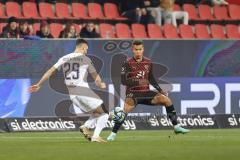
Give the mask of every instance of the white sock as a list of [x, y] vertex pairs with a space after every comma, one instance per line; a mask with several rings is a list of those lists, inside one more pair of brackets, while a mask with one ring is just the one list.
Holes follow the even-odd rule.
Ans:
[[95, 138], [99, 137], [100, 134], [103, 129], [104, 128], [105, 128], [108, 121], [109, 115], [105, 113], [102, 113], [97, 119], [96, 127], [94, 131], [93, 138]]
[[91, 115], [87, 121], [81, 126], [88, 128], [89, 128], [93, 127], [96, 123], [97, 121], [97, 117], [96, 117], [92, 115]]

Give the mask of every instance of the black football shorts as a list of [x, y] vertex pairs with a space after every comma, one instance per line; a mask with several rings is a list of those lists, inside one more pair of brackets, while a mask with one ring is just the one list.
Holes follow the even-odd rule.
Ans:
[[151, 102], [154, 97], [158, 94], [158, 92], [152, 91], [148, 91], [144, 92], [133, 92], [127, 93], [126, 98], [133, 98], [133, 99], [135, 103], [135, 105], [139, 104], [152, 105], [154, 105]]

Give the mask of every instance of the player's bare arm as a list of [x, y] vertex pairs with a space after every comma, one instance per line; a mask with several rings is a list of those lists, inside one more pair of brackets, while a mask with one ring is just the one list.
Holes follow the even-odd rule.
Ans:
[[55, 67], [51, 67], [47, 72], [45, 72], [41, 79], [35, 84], [29, 87], [29, 92], [32, 93], [37, 92], [41, 87], [44, 82], [49, 79], [50, 76], [54, 74], [57, 70]]
[[106, 87], [106, 85], [102, 80], [100, 76], [97, 72], [93, 72], [92, 74], [91, 72], [91, 75], [93, 78], [95, 82], [96, 86], [98, 86], [100, 88], [105, 89]]

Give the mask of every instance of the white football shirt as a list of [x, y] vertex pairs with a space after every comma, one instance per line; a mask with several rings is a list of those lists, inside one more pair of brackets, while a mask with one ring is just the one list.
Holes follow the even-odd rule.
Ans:
[[81, 53], [70, 53], [60, 58], [57, 63], [52, 67], [54, 67], [59, 70], [62, 68], [65, 80], [65, 84], [68, 86], [69, 85], [88, 87], [89, 87], [87, 80], [88, 71], [90, 73], [96, 72], [91, 60], [85, 55]]

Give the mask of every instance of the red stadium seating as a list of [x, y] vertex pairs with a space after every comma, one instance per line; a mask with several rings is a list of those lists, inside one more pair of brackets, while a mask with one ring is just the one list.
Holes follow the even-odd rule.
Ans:
[[146, 30], [144, 25], [140, 24], [132, 24], [131, 27], [133, 38], [147, 38], [147, 35]]
[[207, 25], [201, 24], [196, 24], [195, 27], [195, 32], [196, 38], [203, 39], [207, 39], [211, 38], [209, 33]]
[[96, 19], [104, 19], [104, 16], [102, 10], [101, 5], [97, 3], [88, 3], [88, 12], [90, 17]]
[[174, 6], [173, 10], [176, 11], [181, 11], [181, 7], [177, 4], [174, 4]]
[[18, 18], [22, 18], [22, 16], [19, 4], [16, 2], [6, 2], [6, 6], [5, 4], [6, 8], [6, 15], [9, 17], [13, 16]]
[[113, 30], [113, 26], [111, 24], [101, 23], [99, 26], [100, 34], [102, 38], [115, 38], [115, 34]]
[[192, 20], [199, 20], [199, 17], [196, 9], [194, 5], [190, 4], [184, 4], [183, 6], [183, 10], [187, 12], [188, 12], [189, 16], [189, 19]]
[[36, 18], [36, 19], [40, 18], [38, 12], [36, 3], [32, 2], [23, 2], [22, 6], [23, 12], [24, 17], [29, 18]]
[[239, 39], [240, 37], [239, 27], [236, 25], [235, 25], [230, 24], [226, 25], [226, 32], [227, 38], [233, 38], [236, 39], [234, 38]]
[[228, 20], [231, 18], [228, 16], [228, 12], [226, 7], [224, 6], [215, 5], [213, 8], [215, 18], [218, 20]]
[[60, 18], [71, 18], [71, 16], [69, 10], [68, 4], [64, 3], [56, 3], [55, 8], [56, 6], [56, 16]]
[[51, 34], [52, 34], [54, 38], [58, 38], [60, 33], [63, 29], [63, 28], [62, 24], [55, 23], [51, 23], [50, 26]]
[[82, 29], [82, 25], [76, 24], [75, 23], [76, 32], [79, 33], [80, 33], [81, 29]]
[[161, 31], [161, 27], [159, 25], [155, 24], [148, 24], [147, 26], [148, 34], [149, 38], [163, 38], [163, 35]]
[[4, 6], [1, 2], [0, 5], [0, 17], [5, 19], [6, 18], [8, 17], [5, 15]]
[[123, 23], [117, 23], [115, 27], [116, 31], [116, 34], [117, 38], [132, 38], [131, 33], [131, 31], [128, 25]]
[[228, 7], [230, 8], [228, 9], [229, 11], [230, 18], [234, 20], [240, 20], [240, 5], [230, 4]]
[[207, 5], [200, 5], [202, 4], [198, 5], [198, 9], [200, 18], [203, 20], [213, 20], [214, 18], [211, 11], [211, 7]]
[[195, 38], [192, 27], [193, 26], [181, 24], [179, 26], [179, 33], [181, 38], [187, 39], [191, 39]]
[[34, 23], [33, 26], [34, 33], [35, 33], [40, 30], [40, 23]]
[[0, 30], [1, 34], [2, 32], [3, 27], [4, 27], [8, 24], [6, 23], [0, 23]]
[[179, 38], [176, 27], [170, 24], [166, 24], [163, 26], [163, 30], [165, 38], [167, 38], [174, 39]]
[[212, 38], [218, 39], [222, 39], [226, 38], [225, 34], [224, 33], [223, 26], [221, 25], [213, 24], [211, 25], [210, 26], [210, 27]]
[[84, 18], [89, 18], [87, 14], [87, 10], [85, 5], [81, 3], [72, 3], [72, 13], [73, 17], [77, 18], [81, 18], [86, 19]]
[[238, 0], [228, 0], [226, 1], [230, 4], [236, 4], [240, 5], [240, 1]]
[[56, 18], [55, 13], [54, 13], [52, 4], [48, 3], [42, 2], [39, 4], [39, 12], [41, 17], [46, 18], [50, 18], [55, 19]]
[[116, 4], [112, 3], [105, 3], [104, 6], [104, 11], [106, 18], [120, 20], [125, 20], [128, 19], [120, 16], [120, 15], [117, 7]]

